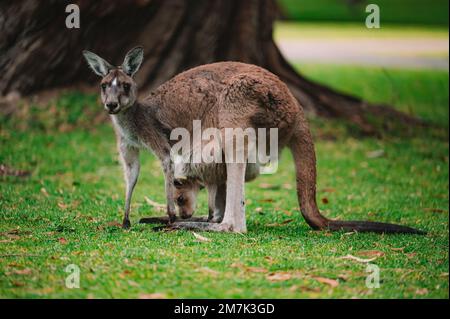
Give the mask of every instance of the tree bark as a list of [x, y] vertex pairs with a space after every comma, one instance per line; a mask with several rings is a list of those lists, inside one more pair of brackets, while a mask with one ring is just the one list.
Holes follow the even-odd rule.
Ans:
[[[272, 25], [278, 13], [275, 0], [134, 0], [112, 1], [107, 0], [89, 1], [27, 0], [21, 1], [7, 0], [0, 3], [0, 94], [5, 95], [13, 91], [26, 95], [45, 89], [71, 85], [82, 82], [97, 84], [98, 80], [87, 68], [81, 54], [82, 49], [88, 49], [108, 59], [113, 64], [119, 64], [127, 50], [138, 44], [144, 45], [146, 53], [144, 63], [137, 77], [137, 81], [145, 91], [154, 88], [178, 73], [195, 66], [218, 61], [238, 61], [260, 65], [278, 75], [289, 87], [306, 110], [322, 116], [344, 118], [355, 124], [365, 133], [373, 134], [378, 130], [369, 119], [374, 115], [381, 118], [381, 122], [394, 119], [409, 123], [420, 123], [420, 121], [386, 106], [371, 105], [357, 98], [336, 91], [307, 79], [295, 71], [281, 54], [272, 37]], [[67, 29], [65, 25], [65, 6], [70, 3], [78, 3], [81, 13], [81, 29]]]

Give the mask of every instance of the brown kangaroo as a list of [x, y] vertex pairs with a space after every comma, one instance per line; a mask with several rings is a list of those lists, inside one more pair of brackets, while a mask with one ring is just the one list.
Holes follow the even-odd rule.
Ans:
[[[101, 96], [105, 109], [110, 113], [117, 136], [120, 154], [125, 174], [126, 188], [125, 213], [123, 224], [124, 228], [130, 227], [129, 217], [131, 196], [139, 174], [139, 149], [152, 150], [162, 163], [165, 179], [165, 186], [169, 223], [176, 228], [234, 232], [246, 232], [244, 185], [247, 163], [225, 163], [216, 165], [226, 176], [223, 180], [225, 194], [223, 219], [220, 223], [196, 221], [175, 221], [174, 174], [174, 164], [170, 154], [174, 142], [170, 138], [171, 131], [176, 128], [184, 128], [192, 134], [194, 120], [201, 120], [204, 127], [215, 127], [222, 131], [227, 128], [278, 128], [278, 148], [289, 147], [294, 157], [296, 172], [297, 191], [301, 212], [308, 224], [314, 229], [342, 230], [350, 231], [423, 234], [423, 232], [409, 227], [384, 223], [361, 221], [341, 221], [329, 220], [319, 212], [316, 202], [316, 162], [313, 142], [302, 108], [286, 86], [277, 76], [258, 66], [234, 62], [222, 62], [200, 66], [184, 72], [163, 84], [141, 101], [137, 101], [137, 86], [133, 78], [143, 61], [143, 48], [137, 47], [128, 52], [121, 67], [115, 67], [93, 53], [84, 50], [83, 55], [95, 73], [102, 76], [101, 87]], [[190, 172], [194, 175], [203, 170], [195, 169]]]

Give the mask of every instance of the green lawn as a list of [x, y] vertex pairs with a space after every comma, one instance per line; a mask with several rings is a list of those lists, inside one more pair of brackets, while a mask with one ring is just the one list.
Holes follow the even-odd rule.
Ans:
[[282, 12], [286, 18], [298, 21], [319, 21], [323, 22], [328, 21], [348, 21], [357, 22], [363, 24], [368, 14], [364, 11], [368, 4], [377, 4], [380, 9], [380, 18], [382, 23], [416, 24], [429, 25], [448, 25], [448, 12], [449, 4], [448, 0], [430, 0], [426, 1], [420, 0], [383, 0], [371, 1], [367, 0], [359, 1], [359, 4], [349, 5], [350, 1], [340, 0], [278, 0]]
[[331, 40], [342, 39], [357, 39], [361, 38], [368, 39], [403, 39], [416, 38], [439, 39], [448, 39], [449, 35], [448, 26], [423, 26], [409, 25], [385, 24], [379, 29], [369, 29], [360, 24], [352, 22], [330, 22], [318, 23], [283, 21], [276, 21], [274, 28], [274, 36], [276, 40], [288, 40], [292, 39], [296, 40], [300, 40], [304, 38], [313, 39], [327, 39]]
[[[263, 176], [247, 186], [248, 234], [243, 234], [200, 233], [211, 241], [198, 241], [190, 231], [153, 232], [150, 225], [137, 225], [138, 218], [161, 214], [146, 203], [145, 196], [162, 204], [164, 200], [163, 181], [160, 165], [151, 154], [142, 154], [143, 165], [134, 198], [131, 231], [124, 231], [116, 224], [121, 220], [124, 188], [121, 170], [116, 157], [115, 139], [110, 123], [94, 125], [93, 115], [102, 108], [96, 104], [96, 96], [69, 93], [47, 106], [30, 108], [14, 120], [0, 119], [0, 164], [32, 172], [30, 177], [2, 176], [0, 182], [0, 297], [23, 297], [38, 298], [77, 297], [84, 298], [121, 297], [219, 298], [223, 297], [272, 298], [448, 298], [448, 201], [448, 172], [449, 158], [448, 135], [437, 139], [428, 131], [406, 138], [388, 136], [381, 140], [372, 138], [358, 139], [345, 131], [343, 124], [314, 119], [311, 127], [315, 136], [318, 161], [318, 200], [322, 211], [329, 217], [344, 219], [364, 219], [395, 222], [427, 230], [427, 236], [332, 233], [311, 231], [299, 215], [294, 186], [294, 169], [290, 154], [284, 153], [278, 174]], [[318, 80], [377, 102], [387, 102], [448, 127], [448, 73], [386, 70], [338, 66], [300, 65], [304, 73]], [[380, 289], [368, 289], [365, 284], [367, 263], [349, 259], [349, 255], [369, 260], [380, 268]], [[65, 288], [65, 266], [76, 264], [81, 270], [80, 290]], [[206, 213], [205, 194], [202, 194], [199, 213]]]

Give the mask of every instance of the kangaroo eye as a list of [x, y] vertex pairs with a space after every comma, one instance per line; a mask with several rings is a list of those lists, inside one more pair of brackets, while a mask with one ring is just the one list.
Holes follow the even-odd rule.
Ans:
[[183, 184], [180, 180], [176, 179], [175, 181], [174, 179], [174, 183], [175, 187], [177, 187], [178, 188], [183, 186]]
[[105, 90], [107, 86], [107, 84], [106, 83], [102, 83], [101, 86], [102, 89]]
[[126, 83], [124, 83], [123, 86], [125, 92], [129, 92], [130, 88], [130, 84]]
[[176, 200], [178, 205], [182, 206], [185, 202], [185, 200], [183, 196], [181, 194]]

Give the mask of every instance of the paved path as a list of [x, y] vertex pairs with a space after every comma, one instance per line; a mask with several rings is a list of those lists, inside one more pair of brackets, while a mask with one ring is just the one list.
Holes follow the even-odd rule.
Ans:
[[297, 62], [327, 63], [338, 64], [353, 64], [372, 65], [386, 67], [421, 68], [425, 68], [445, 70], [449, 71], [449, 45], [448, 38], [431, 39], [423, 38], [403, 38], [397, 39], [393, 38], [385, 39], [311, 39], [306, 39], [300, 40], [279, 40], [278, 44], [282, 52], [289, 60]]

